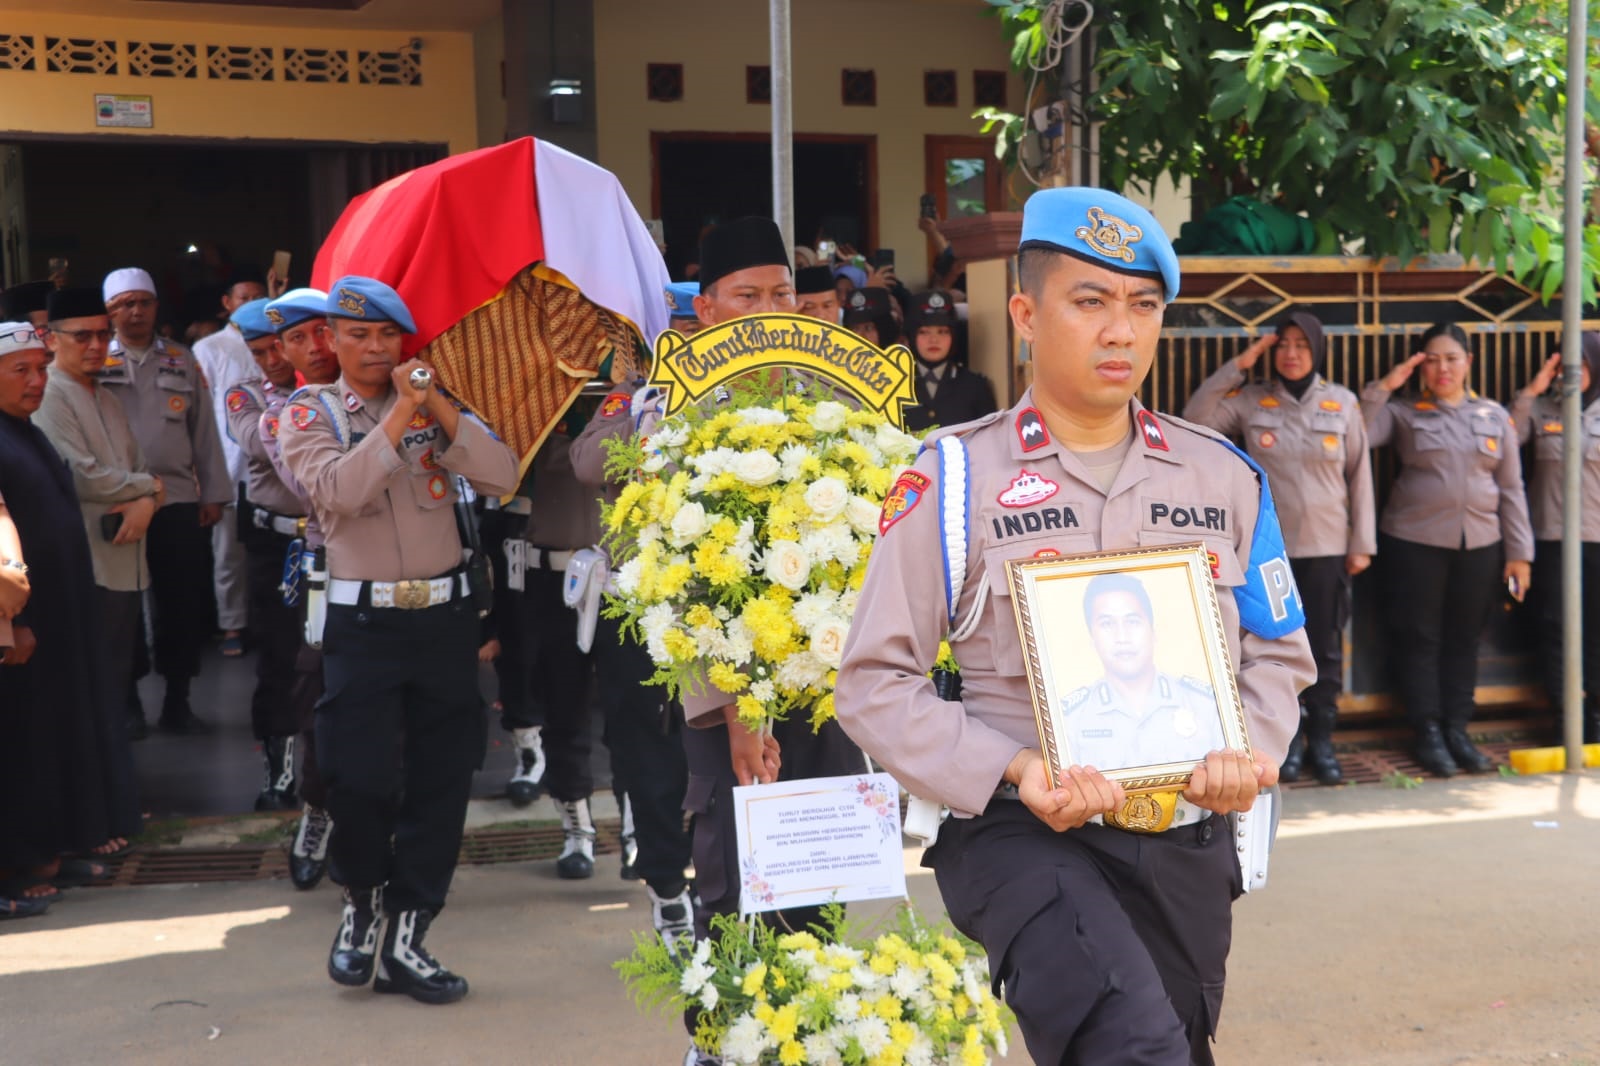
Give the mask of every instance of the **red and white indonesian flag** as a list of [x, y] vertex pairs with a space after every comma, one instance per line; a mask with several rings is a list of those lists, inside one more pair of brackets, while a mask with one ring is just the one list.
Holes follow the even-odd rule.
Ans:
[[663, 292], [670, 278], [658, 249], [614, 174], [552, 144], [527, 138], [456, 156], [407, 172], [351, 200], [317, 255], [311, 284], [324, 289], [344, 274], [371, 276], [394, 286], [411, 310], [419, 331], [404, 345], [407, 355], [421, 353], [435, 365], [443, 385], [503, 435], [526, 460], [609, 354], [631, 359], [631, 339], [649, 343], [669, 325]]

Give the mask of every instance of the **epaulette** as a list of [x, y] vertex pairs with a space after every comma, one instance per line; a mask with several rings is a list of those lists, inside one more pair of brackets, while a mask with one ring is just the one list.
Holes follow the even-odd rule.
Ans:
[[1209, 683], [1201, 679], [1186, 675], [1181, 678], [1182, 685], [1209, 698], [1214, 698], [1214, 689]]
[[1237, 457], [1239, 453], [1227, 436], [1206, 426], [1191, 422], [1165, 412], [1150, 411], [1158, 420], [1177, 429], [1186, 430], [1195, 435], [1223, 446], [1232, 455]]
[[1092, 686], [1084, 686], [1068, 694], [1064, 699], [1065, 710], [1071, 711], [1076, 709], [1087, 701], [1092, 691]]
[[941, 438], [960, 435], [964, 436], [1001, 420], [1008, 412], [1004, 410], [997, 410], [978, 419], [932, 430], [923, 438], [922, 447], [924, 451], [935, 444]]
[[[338, 390], [336, 382], [303, 386], [290, 395], [286, 405], [299, 405], [309, 407], [320, 405], [328, 417], [337, 439], [342, 446], [347, 447], [354, 443], [348, 413], [334, 397]], [[293, 419], [291, 414], [290, 422], [301, 428]]]

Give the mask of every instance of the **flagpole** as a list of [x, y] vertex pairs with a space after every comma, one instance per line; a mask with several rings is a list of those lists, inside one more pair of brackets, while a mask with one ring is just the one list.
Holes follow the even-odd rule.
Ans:
[[792, 145], [793, 141], [792, 110], [791, 37], [790, 0], [770, 0], [770, 86], [773, 217], [778, 226], [791, 263], [794, 255], [794, 226]]
[[1570, 0], [1568, 18], [1566, 137], [1564, 172], [1564, 271], [1562, 295], [1562, 375], [1561, 398], [1563, 429], [1562, 594], [1563, 610], [1563, 730], [1567, 772], [1580, 772], [1583, 767], [1582, 732], [1583, 677], [1582, 588], [1582, 483], [1581, 370], [1582, 266], [1584, 210], [1583, 182], [1585, 170], [1586, 0]]

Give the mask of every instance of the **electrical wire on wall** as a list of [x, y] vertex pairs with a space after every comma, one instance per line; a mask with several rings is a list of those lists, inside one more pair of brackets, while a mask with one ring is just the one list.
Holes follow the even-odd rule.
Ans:
[[[1027, 111], [1024, 116], [1025, 125], [1032, 117], [1033, 101], [1042, 75], [1061, 68], [1067, 50], [1075, 44], [1091, 24], [1096, 10], [1088, 0], [1051, 0], [1041, 12], [1040, 21], [1044, 38], [1043, 47], [1027, 61], [1032, 72], [1028, 90], [1025, 96]], [[1019, 147], [1017, 158], [1018, 168], [1025, 178], [1036, 187], [1042, 183], [1028, 168]], [[1062, 114], [1060, 136], [1064, 136], [1068, 115]]]

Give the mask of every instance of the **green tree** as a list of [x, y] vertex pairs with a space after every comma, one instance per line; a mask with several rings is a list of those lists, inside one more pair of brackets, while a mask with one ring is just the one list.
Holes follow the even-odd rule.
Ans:
[[[1324, 252], [1358, 242], [1365, 254], [1410, 260], [1421, 253], [1455, 251], [1514, 275], [1549, 297], [1561, 283], [1560, 133], [1565, 105], [1565, 5], [1543, 0], [1358, 0], [1318, 3], [1293, 0], [1130, 0], [1096, 16], [1098, 88], [1088, 104], [1099, 130], [1102, 179], [1109, 187], [1151, 188], [1161, 179], [1189, 178], [1198, 209], [1240, 194], [1254, 195], [1312, 219]], [[1007, 21], [1018, 59], [1043, 46], [1037, 1], [989, 0]], [[1600, 227], [1589, 226], [1584, 241], [1586, 299], [1592, 300], [1600, 264]], [[1589, 114], [1600, 114], [1590, 76]]]

